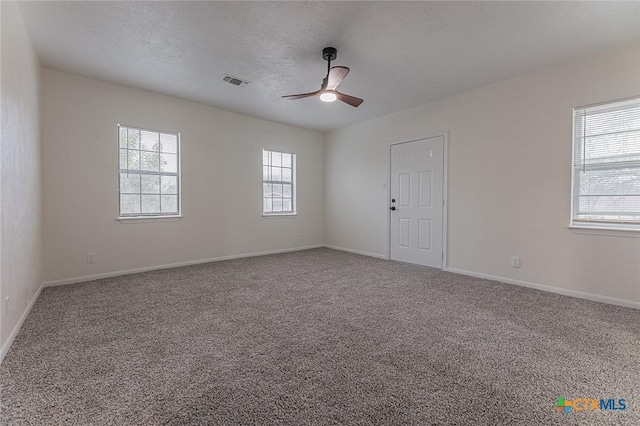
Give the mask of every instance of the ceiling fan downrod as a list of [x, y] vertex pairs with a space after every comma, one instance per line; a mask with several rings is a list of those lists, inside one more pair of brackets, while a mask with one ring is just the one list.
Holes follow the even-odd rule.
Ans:
[[335, 60], [337, 57], [337, 49], [333, 47], [325, 47], [322, 52], [322, 58], [327, 61], [328, 61], [327, 74], [329, 73], [331, 66], [331, 61]]

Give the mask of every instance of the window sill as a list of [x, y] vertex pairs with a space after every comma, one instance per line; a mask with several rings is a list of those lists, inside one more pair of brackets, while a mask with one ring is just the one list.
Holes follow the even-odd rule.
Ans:
[[615, 228], [590, 226], [582, 225], [569, 225], [568, 227], [573, 233], [580, 234], [592, 235], [611, 236], [617, 237], [640, 238], [640, 228], [633, 229], [631, 228]]
[[263, 212], [263, 218], [271, 218], [286, 217], [297, 216], [297, 212], [292, 212], [294, 213], [274, 213], [264, 214]]
[[180, 215], [174, 215], [170, 216], [141, 216], [123, 217], [119, 217], [115, 219], [123, 224], [140, 223], [166, 222], [175, 222], [180, 220], [184, 216]]

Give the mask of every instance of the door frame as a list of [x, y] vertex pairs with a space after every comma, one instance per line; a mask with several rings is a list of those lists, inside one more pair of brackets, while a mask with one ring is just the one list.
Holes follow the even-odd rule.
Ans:
[[391, 214], [389, 209], [391, 192], [391, 150], [393, 146], [437, 137], [443, 137], [443, 204], [442, 248], [443, 252], [442, 265], [442, 271], [447, 271], [448, 258], [447, 254], [448, 248], [448, 186], [448, 131], [443, 131], [425, 136], [417, 137], [409, 139], [391, 142], [389, 144], [387, 171], [388, 182], [387, 186], [387, 199], [386, 203], [387, 209], [387, 259], [391, 260]]

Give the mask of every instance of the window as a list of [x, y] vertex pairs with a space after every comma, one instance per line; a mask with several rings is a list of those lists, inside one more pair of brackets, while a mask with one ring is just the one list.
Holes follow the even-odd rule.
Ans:
[[180, 157], [179, 134], [150, 131], [128, 127], [118, 126], [119, 141], [119, 213], [122, 217], [180, 216]]
[[263, 215], [290, 215], [295, 214], [295, 154], [263, 150]]
[[572, 226], [611, 229], [621, 229], [640, 230], [640, 98], [574, 109], [573, 138], [573, 175], [572, 198]]

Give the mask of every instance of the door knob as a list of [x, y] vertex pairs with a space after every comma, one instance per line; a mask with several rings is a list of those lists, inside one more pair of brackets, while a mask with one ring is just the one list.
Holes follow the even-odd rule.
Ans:
[[397, 200], [394, 199], [392, 199], [391, 202], [393, 203]]
[[391, 206], [390, 209], [390, 210], [395, 211], [396, 209], [396, 207], [395, 206]]

